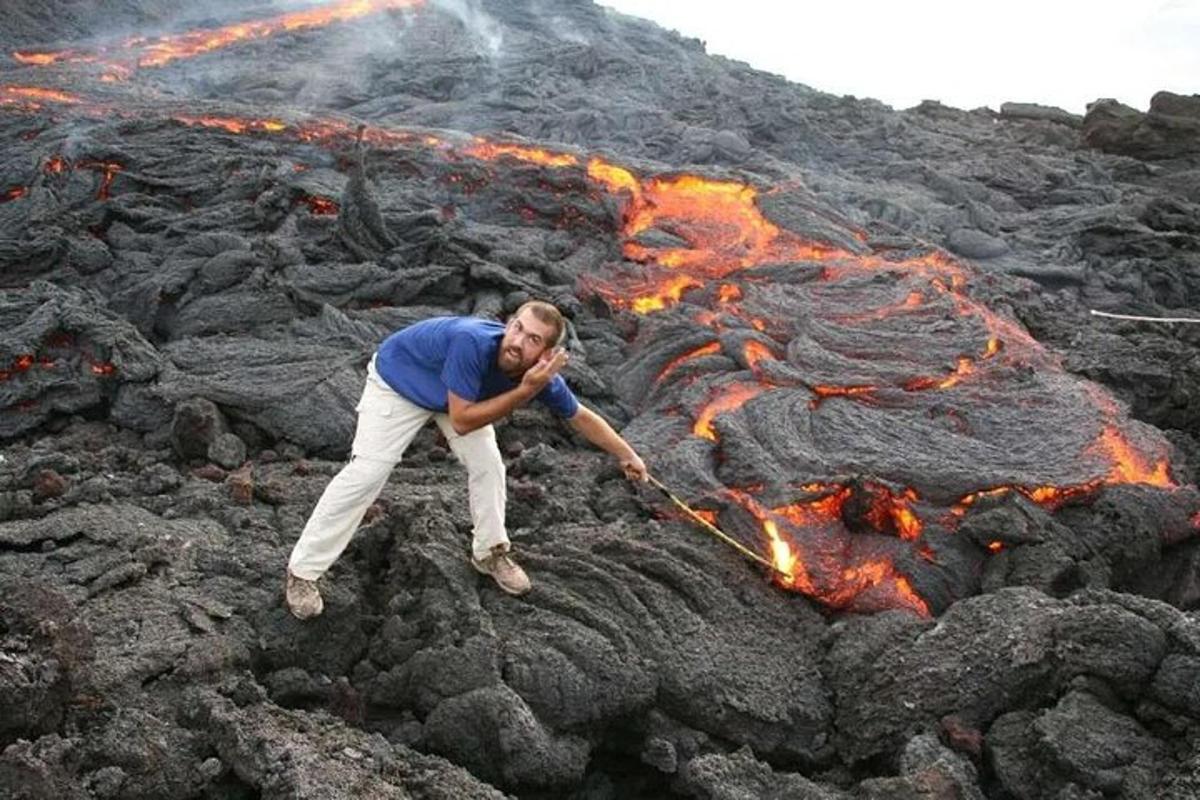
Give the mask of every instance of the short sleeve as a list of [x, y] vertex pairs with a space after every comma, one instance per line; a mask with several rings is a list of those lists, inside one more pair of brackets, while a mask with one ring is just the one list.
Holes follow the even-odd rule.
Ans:
[[474, 402], [479, 399], [485, 370], [481, 354], [474, 337], [464, 334], [459, 334], [451, 337], [440, 379], [447, 389], [463, 399]]
[[579, 405], [578, 400], [570, 389], [561, 375], [555, 375], [551, 380], [535, 398], [547, 408], [555, 415], [563, 419], [571, 419], [577, 413]]

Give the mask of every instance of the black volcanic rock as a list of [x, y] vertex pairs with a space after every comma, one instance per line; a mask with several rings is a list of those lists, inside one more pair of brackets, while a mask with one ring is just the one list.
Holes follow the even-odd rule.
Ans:
[[1195, 156], [1200, 154], [1200, 95], [1185, 96], [1160, 91], [1152, 97], [1148, 112], [1143, 113], [1110, 99], [1100, 100], [1090, 105], [1083, 122], [1083, 138], [1089, 145], [1105, 151], [1152, 160]]

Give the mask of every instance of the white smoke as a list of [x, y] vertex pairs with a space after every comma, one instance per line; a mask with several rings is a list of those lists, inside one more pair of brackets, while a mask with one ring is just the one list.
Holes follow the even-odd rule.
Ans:
[[460, 20], [481, 46], [481, 54], [494, 58], [498, 57], [503, 47], [503, 30], [500, 24], [480, 7], [478, 0], [431, 0], [431, 5], [448, 13]]

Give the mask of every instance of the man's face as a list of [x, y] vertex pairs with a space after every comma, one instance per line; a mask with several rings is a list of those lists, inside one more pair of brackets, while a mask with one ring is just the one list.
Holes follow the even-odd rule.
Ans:
[[499, 347], [497, 358], [500, 369], [510, 376], [522, 374], [535, 364], [543, 354], [552, 347], [555, 334], [554, 327], [537, 319], [530, 310], [526, 310], [509, 320]]

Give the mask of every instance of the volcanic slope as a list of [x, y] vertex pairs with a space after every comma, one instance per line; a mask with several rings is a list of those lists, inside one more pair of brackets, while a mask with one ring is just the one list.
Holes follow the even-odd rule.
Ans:
[[[587, 3], [432, 4], [366, 0], [300, 6], [130, 3], [102, 11], [64, 3], [11, 9], [0, 76], [0, 436], [0, 686], [0, 786], [17, 797], [493, 796], [1192, 797], [1198, 666], [1195, 464], [1200, 457], [1199, 326], [1112, 322], [1087, 309], [1187, 317], [1200, 307], [1199, 99], [1159, 94], [1146, 114], [1101, 101], [1084, 118], [1025, 104], [967, 113], [928, 102], [908, 111], [824, 94], [704, 53], [703, 45]], [[620, 425], [662, 481], [778, 570], [765, 577], [535, 409], [521, 410], [497, 431], [508, 468], [509, 528], [537, 589], [521, 601], [498, 594], [464, 561], [470, 526], [461, 471], [432, 430], [422, 433], [325, 585], [327, 613], [302, 625], [281, 608], [282, 566], [315, 499], [345, 458], [367, 358], [387, 332], [435, 313], [501, 317], [531, 296], [556, 302], [571, 319], [568, 379], [582, 399]]]

